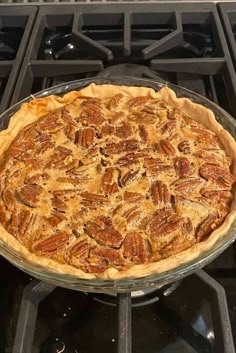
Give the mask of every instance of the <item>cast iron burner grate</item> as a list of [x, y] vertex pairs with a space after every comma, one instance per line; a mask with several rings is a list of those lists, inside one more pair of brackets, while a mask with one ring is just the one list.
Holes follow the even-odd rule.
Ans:
[[[108, 305], [98, 302], [98, 294], [89, 294], [62, 289], [46, 283], [35, 280], [26, 286], [23, 294], [14, 345], [13, 353], [30, 353], [34, 350], [43, 353], [59, 352], [88, 353], [100, 351], [112, 353], [142, 353], [167, 353], [171, 352], [192, 353], [196, 352], [209, 353], [235, 353], [224, 289], [202, 270], [193, 275], [183, 280], [179, 285], [173, 284], [171, 289], [157, 290], [152, 293], [152, 301], [145, 296], [141, 298], [131, 298], [130, 293], [117, 294], [116, 298], [110, 297]], [[39, 330], [43, 323], [44, 330]]]
[[37, 8], [32, 6], [23, 8], [2, 7], [0, 13], [0, 112], [4, 111], [9, 105], [11, 97], [24, 54], [35, 15]]
[[227, 3], [220, 3], [219, 6], [221, 17], [225, 31], [226, 36], [232, 56], [234, 65], [236, 69], [236, 3], [232, 2], [233, 3], [229, 3], [225, 2]]
[[40, 6], [38, 14], [12, 100], [12, 104], [31, 94], [54, 85], [72, 80], [96, 76], [98, 74], [107, 75], [114, 71], [119, 75], [126, 73], [131, 64], [139, 65], [148, 68], [142, 72], [136, 67], [134, 75], [147, 75], [154, 79], [162, 79], [188, 88], [208, 97], [232, 113], [236, 113], [236, 75], [225, 40], [216, 6], [211, 3], [156, 3], [138, 4], [99, 4], [99, 6], [81, 5]]

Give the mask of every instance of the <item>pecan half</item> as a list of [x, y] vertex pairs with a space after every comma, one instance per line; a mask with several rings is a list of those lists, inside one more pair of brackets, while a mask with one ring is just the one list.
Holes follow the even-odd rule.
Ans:
[[41, 186], [33, 184], [25, 184], [19, 187], [18, 187], [16, 191], [19, 198], [25, 205], [32, 207], [37, 207], [37, 205], [39, 201], [39, 197], [43, 190], [43, 189]]
[[140, 220], [140, 217], [142, 214], [141, 210], [135, 206], [125, 211], [122, 215], [125, 219], [126, 217], [127, 224], [132, 224], [130, 223], [136, 222]]
[[58, 197], [68, 195], [77, 193], [81, 192], [81, 189], [77, 189], [74, 188], [70, 189], [64, 189], [56, 190], [52, 191], [52, 193], [53, 195]]
[[236, 177], [227, 170], [221, 167], [215, 165], [209, 164], [204, 164], [200, 169], [200, 173], [202, 176], [208, 180], [212, 181], [221, 187], [229, 190], [236, 180]]
[[123, 246], [123, 256], [128, 259], [134, 262], [139, 263], [143, 263], [147, 262], [149, 255], [147, 250], [145, 246], [144, 240], [141, 235], [137, 232], [131, 232], [126, 235], [126, 237]]
[[6, 188], [6, 189], [2, 191], [2, 198], [5, 206], [8, 210], [12, 210], [15, 206], [16, 200], [14, 196], [14, 194], [10, 189]]
[[123, 240], [123, 239], [121, 235], [113, 226], [111, 219], [107, 217], [100, 217], [95, 220], [95, 222], [89, 222], [85, 225], [85, 229], [89, 234], [91, 236], [98, 242], [104, 245], [109, 246], [115, 248], [119, 248]]
[[170, 121], [163, 123], [160, 129], [161, 134], [163, 134], [169, 136], [171, 135], [174, 130], [175, 132], [176, 126], [176, 122], [177, 121], [173, 120], [171, 121]]
[[76, 184], [81, 184], [83, 186], [84, 181], [87, 181], [88, 179], [89, 178], [82, 179], [84, 178], [76, 177], [58, 177], [56, 180], [59, 182], [65, 183]]
[[191, 149], [190, 142], [188, 140], [184, 140], [178, 144], [178, 147], [179, 151], [183, 152], [185, 154], [191, 153]]
[[171, 256], [172, 254], [176, 254], [182, 251], [187, 249], [192, 246], [193, 246], [196, 241], [194, 238], [190, 238], [185, 236], [180, 235], [176, 236], [176, 237], [160, 250], [160, 253], [163, 259], [164, 258]]
[[124, 200], [128, 202], [137, 202], [145, 198], [144, 197], [142, 194], [134, 192], [131, 192], [125, 191], [124, 196]]
[[61, 200], [57, 197], [54, 197], [51, 201], [52, 207], [58, 210], [59, 211], [63, 211], [63, 212], [67, 210], [67, 206], [66, 203]]
[[[87, 263], [85, 264], [81, 267], [84, 272], [93, 273], [93, 274], [96, 273], [101, 273], [108, 269], [108, 264], [105, 264], [104, 262], [101, 264], [87, 264]], [[94, 261], [94, 258], [93, 259]]]
[[[89, 96], [81, 98], [83, 99], [83, 100], [81, 104], [82, 107], [87, 107], [85, 108], [94, 107], [100, 108], [101, 106], [102, 100], [100, 98], [96, 98], [88, 97]], [[87, 99], [84, 99], [85, 98]]]
[[139, 163], [140, 159], [146, 157], [147, 157], [147, 153], [140, 151], [142, 152], [137, 152], [129, 153], [123, 156], [117, 160], [117, 164], [121, 167], [127, 167], [131, 165]]
[[161, 172], [167, 172], [172, 170], [174, 168], [170, 165], [167, 165], [163, 164], [163, 162], [158, 158], [150, 158], [150, 157], [144, 159], [144, 164], [147, 169], [148, 173], [152, 176], [156, 176]]
[[[97, 248], [99, 247], [95, 248], [92, 249], [91, 248], [89, 261], [92, 263], [97, 258], [106, 263], [104, 264], [108, 264], [118, 266], [125, 265], [125, 261], [118, 251], [115, 250], [110, 248]], [[95, 259], [92, 258], [94, 257]]]
[[[203, 159], [205, 163], [210, 164], [219, 165], [220, 162], [226, 162], [227, 160], [225, 156], [226, 155], [224, 155], [217, 153], [217, 150], [213, 150], [213, 152], [210, 148], [208, 149], [199, 149], [193, 153], [193, 156], [197, 157], [199, 159]], [[222, 152], [221, 150], [220, 152]]]
[[141, 140], [143, 143], [147, 143], [148, 139], [148, 133], [144, 125], [140, 125], [139, 128], [139, 133]]
[[94, 142], [95, 133], [93, 128], [85, 128], [77, 131], [76, 134], [78, 133], [76, 140], [76, 141], [80, 146], [84, 148], [88, 148], [92, 146]]
[[200, 178], [181, 178], [174, 183], [175, 188], [175, 192], [179, 194], [180, 195], [187, 196], [197, 189], [198, 188], [202, 186], [204, 184], [204, 180]]
[[160, 210], [148, 224], [147, 227], [147, 231], [151, 236], [154, 241], [158, 240], [158, 239], [167, 235], [175, 231], [180, 227], [181, 227], [183, 223], [183, 219], [176, 214], [171, 210], [167, 209], [162, 209], [164, 210]]
[[103, 137], [107, 136], [112, 135], [115, 133], [115, 127], [112, 125], [103, 125], [101, 128], [100, 136]]
[[48, 113], [47, 116], [40, 119], [36, 126], [36, 129], [42, 132], [49, 132], [54, 133], [64, 128], [64, 125], [62, 121], [61, 122], [61, 117], [62, 109], [60, 108], [58, 109]]
[[63, 171], [63, 170], [66, 171], [66, 174], [72, 173], [78, 166], [79, 161], [76, 159], [72, 160], [72, 161], [61, 166], [59, 169]]
[[165, 184], [161, 181], [157, 181], [153, 183], [151, 187], [151, 195], [153, 200], [153, 204], [158, 205], [162, 203], [167, 204], [170, 202], [170, 195], [166, 184]]
[[65, 134], [67, 138], [73, 142], [75, 142], [76, 130], [75, 126], [71, 124], [69, 124], [65, 126], [64, 131]]
[[191, 170], [191, 166], [189, 160], [185, 157], [179, 157], [174, 160], [175, 168], [180, 177], [185, 177], [189, 175]]
[[147, 112], [143, 109], [141, 111], [137, 111], [133, 112], [132, 113], [128, 115], [128, 120], [133, 121], [140, 124], [148, 124], [148, 125], [157, 123], [159, 122], [159, 118], [157, 117], [153, 111], [151, 113]]
[[184, 222], [183, 224], [183, 228], [187, 235], [188, 235], [192, 234], [194, 230], [192, 222], [190, 218], [188, 217], [187, 217]]
[[67, 109], [67, 106], [66, 106], [62, 108], [62, 113], [61, 117], [63, 121], [67, 123], [67, 124], [75, 127], [77, 126], [77, 122], [75, 121], [73, 117], [69, 112]]
[[162, 154], [164, 154], [168, 156], [175, 156], [175, 150], [174, 146], [167, 140], [164, 139], [160, 140], [160, 142], [155, 145], [156, 151]]
[[205, 189], [201, 190], [201, 195], [208, 199], [210, 200], [208, 201], [212, 201], [216, 203], [220, 202], [220, 200], [227, 201], [229, 201], [232, 197], [232, 195], [230, 191], [220, 190], [203, 190]]
[[23, 210], [20, 215], [20, 219], [19, 227], [18, 231], [21, 236], [25, 238], [32, 228], [36, 223], [37, 215], [36, 215], [32, 213], [28, 210]]
[[40, 158], [29, 158], [25, 160], [24, 161], [24, 162], [27, 167], [31, 167], [34, 170], [43, 169], [45, 167], [46, 163], [46, 161]]
[[139, 97], [132, 98], [132, 99], [128, 101], [128, 105], [130, 108], [137, 107], [141, 105], [141, 106], [148, 102], [150, 99], [149, 97], [145, 96], [137, 96]]
[[108, 155], [116, 154], [120, 154], [122, 152], [131, 152], [136, 150], [139, 148], [139, 144], [137, 140], [132, 140], [124, 140], [118, 143], [110, 143], [108, 144], [103, 148], [102, 149], [103, 154]]
[[36, 148], [37, 153], [43, 153], [49, 149], [53, 148], [55, 145], [55, 141], [52, 140], [52, 135], [46, 133], [42, 133], [42, 134], [35, 138]]
[[191, 131], [195, 134], [199, 135], [198, 138], [203, 142], [209, 142], [211, 140], [216, 138], [216, 136], [214, 132], [207, 129], [202, 126], [190, 126]]
[[21, 145], [19, 142], [13, 144], [9, 152], [12, 157], [20, 161], [22, 160], [25, 161], [25, 159], [30, 158], [34, 155], [34, 150], [35, 146], [33, 142], [30, 142], [22, 141], [21, 140], [19, 135], [19, 141], [21, 141]]
[[131, 125], [125, 122], [122, 122], [124, 123], [120, 126], [117, 126], [116, 129], [115, 135], [123, 139], [127, 139], [128, 137], [132, 135], [132, 129]]
[[88, 107], [82, 111], [80, 115], [79, 120], [81, 122], [85, 125], [92, 125], [96, 127], [96, 126], [100, 126], [105, 120], [105, 119], [99, 107]]
[[39, 241], [33, 245], [33, 249], [34, 251], [47, 252], [54, 252], [63, 247], [65, 246], [69, 239], [69, 234], [66, 233], [61, 231], [56, 231], [54, 234], [46, 238]]
[[108, 104], [108, 108], [112, 110], [117, 108], [123, 97], [124, 97], [123, 94], [116, 94], [110, 101]]
[[108, 203], [108, 199], [105, 196], [93, 193], [86, 192], [82, 192], [80, 195], [82, 199], [81, 202], [82, 203], [86, 201], [93, 203], [103, 204], [107, 204]]
[[0, 203], [0, 222], [5, 228], [7, 224], [7, 219], [5, 209]]
[[15, 238], [18, 232], [19, 223], [20, 219], [18, 212], [17, 214], [17, 209], [15, 208], [11, 215], [10, 219], [7, 225], [7, 229]]
[[74, 245], [74, 246], [70, 248], [69, 252], [70, 256], [74, 256], [74, 257], [78, 258], [83, 261], [87, 259], [89, 255], [89, 252], [92, 246], [91, 245], [86, 239], [83, 239]]
[[218, 218], [216, 214], [210, 214], [203, 222], [199, 227], [199, 228], [196, 235], [197, 236], [197, 240], [200, 241], [207, 236], [220, 225], [223, 221], [223, 219], [219, 218]]
[[180, 109], [176, 107], [173, 108], [168, 110], [168, 119], [173, 120], [178, 119], [178, 120], [182, 117], [182, 113]]
[[[12, 183], [16, 182], [17, 184], [17, 179], [21, 177], [22, 175], [22, 171], [19, 165], [18, 164], [17, 162], [16, 164], [11, 167], [10, 170], [8, 170], [6, 177], [7, 177], [7, 181], [10, 182], [14, 182]], [[2, 181], [4, 185], [4, 177], [3, 175], [1, 179], [0, 177], [0, 185], [1, 183]]]
[[223, 219], [228, 215], [229, 211], [229, 207], [228, 205], [223, 203], [219, 203], [217, 210], [217, 213], [220, 219]]
[[[89, 169], [86, 167], [80, 167], [77, 165], [75, 167], [71, 169], [66, 171], [66, 175], [70, 177], [75, 177], [81, 180], [81, 181], [85, 181], [89, 179]], [[77, 163], [78, 165], [78, 162]]]
[[134, 171], [131, 171], [131, 170], [127, 172], [120, 178], [120, 183], [121, 187], [123, 187], [127, 185], [131, 182], [135, 180], [137, 177], [139, 172], [138, 170]]
[[54, 210], [52, 210], [50, 216], [44, 218], [47, 223], [53, 227], [55, 227], [63, 221], [67, 219], [64, 214], [63, 215], [60, 211]]
[[116, 169], [116, 168], [111, 167], [106, 169], [104, 174], [102, 178], [102, 187], [104, 192], [109, 195], [113, 194], [119, 191], [118, 185], [117, 182], [118, 172]]
[[46, 168], [55, 168], [59, 167], [59, 168], [64, 166], [65, 165], [64, 162], [65, 159], [72, 154], [72, 150], [69, 149], [63, 146], [57, 146], [55, 150], [53, 156], [52, 156], [50, 161], [47, 163]]
[[37, 174], [30, 176], [25, 179], [25, 183], [28, 184], [37, 184], [44, 181], [49, 179], [50, 177], [48, 173], [37, 173]]

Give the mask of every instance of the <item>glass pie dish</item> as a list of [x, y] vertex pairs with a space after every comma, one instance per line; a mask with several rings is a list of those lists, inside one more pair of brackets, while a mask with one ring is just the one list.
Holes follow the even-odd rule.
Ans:
[[[150, 287], [159, 287], [178, 280], [204, 266], [211, 261], [221, 253], [235, 240], [236, 234], [236, 221], [231, 226], [228, 232], [217, 241], [210, 250], [203, 252], [193, 260], [184, 263], [170, 270], [141, 278], [127, 278], [118, 280], [84, 279], [58, 272], [54, 272], [48, 268], [34, 264], [28, 260], [22, 255], [13, 251], [8, 245], [0, 241], [0, 254], [17, 267], [35, 277], [59, 286], [87, 292], [120, 292], [135, 291]], [[98, 84], [108, 84], [147, 87], [152, 88], [157, 91], [166, 85], [176, 92], [177, 97], [185, 97], [210, 109], [213, 111], [218, 122], [236, 138], [236, 123], [232, 117], [221, 108], [207, 99], [186, 89], [167, 83], [143, 79], [139, 79], [128, 77], [99, 77], [95, 78], [84, 79], [62, 84], [45, 90], [35, 94], [35, 98], [41, 98], [50, 95], [63, 95], [68, 92], [81, 89], [92, 83]], [[28, 97], [15, 105], [9, 109], [0, 116], [0, 130], [6, 129], [13, 114], [18, 111], [22, 103], [29, 101], [32, 97]]]

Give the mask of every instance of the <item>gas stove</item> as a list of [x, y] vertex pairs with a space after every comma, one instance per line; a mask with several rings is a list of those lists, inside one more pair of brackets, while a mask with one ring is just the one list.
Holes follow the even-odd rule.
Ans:
[[[95, 76], [127, 76], [142, 77], [177, 84], [202, 94], [221, 106], [232, 115], [236, 117], [236, 51], [235, 34], [236, 4], [188, 3], [160, 3], [113, 3], [22, 6], [0, 6], [0, 111], [4, 110], [24, 97], [59, 83]], [[190, 353], [233, 353], [236, 340], [236, 262], [235, 245], [232, 245], [225, 253], [204, 269], [181, 281], [161, 289], [143, 293], [123, 293], [113, 297], [103, 294], [89, 294], [55, 287], [31, 278], [12, 266], [4, 259], [0, 258], [0, 353], [34, 353], [90, 353], [100, 351], [112, 353], [169, 353], [173, 352]]]

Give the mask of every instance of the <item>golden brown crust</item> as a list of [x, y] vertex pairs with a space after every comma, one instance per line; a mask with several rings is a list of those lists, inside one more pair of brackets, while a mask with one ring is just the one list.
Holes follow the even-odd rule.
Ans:
[[[233, 174], [236, 175], [236, 145], [231, 135], [218, 124], [212, 112], [200, 105], [196, 104], [185, 98], [176, 98], [175, 93], [167, 87], [156, 93], [154, 90], [148, 88], [140, 87], [114, 86], [110, 85], [97, 86], [93, 84], [79, 92], [71, 92], [63, 97], [63, 98], [52, 96], [41, 99], [34, 100], [29, 103], [23, 104], [19, 111], [10, 120], [9, 128], [0, 133], [1, 142], [0, 155], [3, 155], [19, 132], [27, 125], [36, 121], [41, 116], [73, 102], [75, 98], [83, 96], [98, 97], [105, 99], [113, 97], [117, 94], [122, 94], [130, 98], [150, 96], [154, 98], [158, 98], [171, 105], [182, 110], [180, 111], [203, 124], [217, 135], [227, 154], [232, 158]], [[179, 248], [181, 252], [172, 256], [169, 248], [166, 248], [166, 253], [170, 257], [157, 262], [135, 265], [126, 270], [119, 271], [115, 268], [110, 268], [101, 273], [86, 273], [81, 270], [67, 264], [60, 264], [52, 259], [39, 256], [35, 254], [31, 253], [0, 225], [1, 236], [1, 240], [14, 250], [18, 252], [34, 263], [42, 266], [46, 266], [50, 270], [75, 276], [81, 278], [100, 278], [117, 279], [125, 277], [141, 277], [169, 270], [183, 263], [194, 259], [201, 253], [210, 249], [219, 238], [225, 234], [236, 217], [235, 195], [234, 194], [230, 212], [227, 216], [222, 225], [217, 229], [206, 239], [183, 251], [184, 245], [180, 243], [176, 244], [176, 248]], [[176, 167], [179, 172], [181, 177], [186, 177], [188, 173], [188, 167], [183, 159], [176, 161]], [[138, 254], [137, 245], [132, 255], [145, 257], [141, 246]], [[58, 234], [59, 243], [67, 239], [65, 234]], [[155, 188], [164, 190], [162, 185], [153, 185], [153, 194], [155, 200]], [[172, 154], [170, 146], [159, 146], [156, 148], [168, 148], [168, 153]], [[79, 142], [83, 145], [88, 140], [81, 136]], [[32, 202], [37, 202], [37, 193], [41, 190], [34, 190], [35, 198]], [[145, 129], [142, 129], [140, 134], [145, 140]], [[25, 190], [20, 190], [19, 194], [23, 199]], [[111, 193], [111, 188], [106, 183], [106, 191]], [[206, 167], [202, 172], [206, 177], [208, 172]], [[135, 244], [140, 243], [139, 239], [136, 234]], [[24, 217], [27, 221], [31, 221], [26, 213]], [[165, 199], [166, 197], [162, 190], [162, 198]], [[130, 243], [132, 248], [132, 240], [127, 239]], [[86, 252], [86, 244], [82, 244], [84, 248]], [[184, 207], [180, 201], [180, 207]], [[89, 131], [83, 133], [89, 134]], [[183, 148], [187, 148], [184, 144]]]

